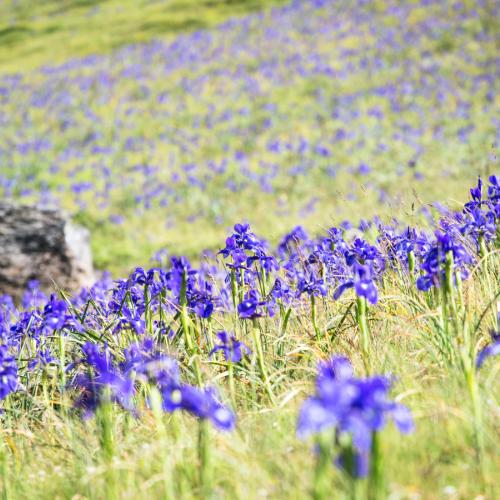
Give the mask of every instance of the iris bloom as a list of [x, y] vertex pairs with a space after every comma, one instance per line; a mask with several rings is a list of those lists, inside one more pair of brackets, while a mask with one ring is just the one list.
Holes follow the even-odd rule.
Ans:
[[0, 400], [4, 399], [11, 393], [16, 391], [18, 386], [18, 368], [14, 357], [9, 354], [8, 349], [6, 345], [0, 345]]
[[[500, 355], [500, 332], [492, 330], [491, 332], [491, 343], [482, 349], [478, 354], [476, 360], [476, 368], [480, 369], [487, 359], [495, 356]], [[498, 321], [500, 322], [500, 315], [499, 313]]]
[[243, 357], [251, 354], [250, 348], [242, 342], [236, 339], [235, 335], [231, 335], [224, 331], [219, 331], [217, 336], [221, 343], [215, 346], [210, 353], [210, 357], [214, 355], [217, 351], [222, 351], [227, 362], [239, 363]]
[[[364, 379], [354, 377], [352, 365], [346, 357], [336, 356], [328, 361], [319, 364], [316, 382], [316, 394], [305, 401], [300, 411], [297, 428], [298, 435], [303, 438], [313, 434], [317, 434], [329, 428], [335, 429], [337, 440], [346, 435], [351, 436], [356, 465], [355, 475], [362, 477], [367, 474], [369, 456], [371, 448], [373, 433], [380, 431], [385, 427], [388, 417], [392, 418], [399, 431], [405, 434], [413, 431], [414, 427], [412, 416], [408, 408], [393, 401], [388, 397], [392, 383], [389, 378], [382, 376], [375, 376]], [[342, 467], [342, 451], [337, 462]]]

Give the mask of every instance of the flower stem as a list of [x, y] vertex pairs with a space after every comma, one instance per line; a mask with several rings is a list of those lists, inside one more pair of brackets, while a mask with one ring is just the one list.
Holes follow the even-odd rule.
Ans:
[[324, 434], [319, 434], [317, 441], [318, 452], [314, 475], [313, 496], [312, 494], [314, 500], [324, 500], [331, 497], [331, 490], [329, 482], [330, 470], [332, 466], [331, 461], [331, 456], [329, 436]]
[[113, 500], [118, 498], [116, 478], [113, 468], [114, 447], [113, 424], [113, 419], [112, 414], [113, 408], [108, 394], [107, 396], [99, 408], [98, 414], [100, 429], [101, 451], [102, 449], [103, 457], [106, 467], [106, 498]]
[[475, 450], [482, 481], [485, 484], [486, 480], [485, 463], [484, 459], [485, 455], [484, 436], [483, 429], [483, 418], [481, 402], [475, 372], [475, 368], [473, 364], [469, 369], [466, 370], [466, 380], [471, 400], [473, 413], [473, 424], [474, 432]]
[[179, 296], [180, 314], [181, 324], [188, 351], [191, 356], [194, 356], [194, 364], [195, 374], [198, 385], [201, 385], [202, 381], [201, 372], [197, 350], [193, 341], [189, 324], [189, 320], [187, 306], [187, 276], [184, 270], [182, 277], [181, 287]]
[[370, 334], [367, 319], [367, 305], [366, 298], [361, 296], [357, 297], [356, 317], [358, 325], [360, 329], [361, 337], [361, 348], [366, 371], [369, 371], [370, 363]]
[[369, 491], [369, 497], [373, 500], [380, 500], [385, 498], [383, 468], [383, 460], [381, 452], [381, 446], [379, 432], [372, 432], [372, 442], [370, 466]]
[[317, 324], [316, 311], [316, 303], [314, 294], [311, 294], [310, 298], [311, 302], [311, 319], [316, 336], [317, 340], [320, 341], [321, 335], [320, 329], [319, 328]]
[[407, 253], [408, 260], [408, 265], [410, 277], [413, 283], [414, 279], [415, 267], [415, 254], [413, 250], [412, 250]]
[[59, 345], [59, 365], [60, 381], [60, 385], [61, 397], [64, 392], [66, 384], [65, 363], [65, 345], [63, 332], [59, 331], [58, 339]]
[[267, 393], [269, 397], [273, 404], [275, 403], [275, 397], [270, 384], [269, 381], [265, 364], [264, 356], [261, 343], [260, 334], [257, 326], [254, 321], [252, 332], [260, 372], [261, 378], [264, 384]]
[[199, 478], [202, 498], [210, 498], [212, 491], [212, 475], [210, 455], [210, 431], [209, 424], [206, 420], [202, 419], [199, 421], [198, 444], [199, 472], [200, 473]]
[[157, 388], [151, 388], [150, 393], [151, 406], [158, 434], [160, 447], [163, 472], [164, 494], [165, 500], [173, 499], [175, 496], [173, 489], [173, 484], [170, 463], [170, 454], [168, 449], [167, 435], [163, 417], [161, 396]]
[[229, 385], [231, 401], [234, 409], [236, 409], [236, 394], [234, 380], [234, 366], [233, 364], [230, 360], [228, 363], [228, 373]]
[[232, 295], [234, 309], [236, 310], [237, 305], [238, 289], [237, 285], [235, 271], [233, 267], [230, 274], [231, 287], [231, 291]]

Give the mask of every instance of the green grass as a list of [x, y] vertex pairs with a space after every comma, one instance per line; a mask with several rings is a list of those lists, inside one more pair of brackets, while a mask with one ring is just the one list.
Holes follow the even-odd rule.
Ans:
[[[498, 483], [495, 479], [500, 463], [496, 452], [500, 429], [497, 420], [499, 385], [495, 383], [500, 367], [499, 361], [489, 361], [478, 374], [478, 386], [484, 417], [485, 452], [482, 478], [474, 438], [474, 420], [470, 396], [460, 366], [447, 364], [433, 345], [437, 333], [433, 319], [440, 313], [436, 303], [430, 306], [423, 294], [409, 291], [407, 279], [392, 273], [386, 277], [381, 301], [368, 313], [372, 340], [371, 373], [392, 373], [396, 378], [393, 394], [412, 409], [416, 424], [416, 434], [402, 437], [390, 424], [381, 434], [384, 471], [388, 498], [408, 499], [475, 498], [498, 499]], [[185, 415], [164, 416], [160, 424], [143, 404], [139, 420], [115, 408], [112, 415], [114, 439], [113, 459], [110, 464], [104, 460], [99, 439], [100, 431], [95, 418], [82, 422], [70, 409], [60, 411], [68, 401], [57, 389], [57, 374], [52, 367], [45, 375], [45, 381], [29, 380], [30, 395], [11, 395], [4, 419], [4, 459], [8, 465], [7, 480], [12, 498], [33, 499], [72, 498], [108, 498], [110, 474], [114, 476], [116, 497], [138, 499], [163, 498], [171, 488], [175, 498], [200, 498], [195, 419]], [[274, 343], [280, 333], [280, 318], [258, 320], [258, 327], [266, 338], [265, 363], [278, 401], [273, 406], [260, 384], [255, 358], [236, 371], [236, 408], [239, 418], [237, 431], [227, 434], [211, 430], [213, 497], [229, 499], [308, 499], [312, 489], [315, 460], [311, 441], [304, 442], [297, 439], [295, 429], [300, 403], [312, 393], [316, 361], [338, 351], [351, 357], [359, 376], [365, 372], [359, 349], [359, 335], [353, 309], [340, 321], [353, 299], [347, 295], [337, 302], [326, 301], [319, 308], [318, 324], [324, 333], [320, 342], [314, 336], [307, 308], [294, 311], [284, 343], [284, 356], [277, 355]], [[498, 259], [491, 253], [488, 259], [489, 286], [481, 272], [465, 284], [466, 319], [451, 342], [459, 352], [463, 332], [475, 326], [490, 297], [483, 290], [499, 288]], [[223, 364], [207, 358], [207, 348], [204, 344], [201, 355], [203, 382], [217, 385], [228, 401], [228, 374]], [[332, 498], [349, 498], [349, 485], [341, 473], [332, 466], [329, 482]], [[252, 346], [252, 341], [241, 321], [235, 324], [229, 316], [216, 318], [217, 326], [233, 329], [240, 338]], [[74, 352], [80, 339], [71, 335], [66, 338], [67, 354]], [[185, 357], [184, 346], [168, 347], [181, 359]], [[487, 315], [480, 329], [484, 333], [491, 324], [491, 316]], [[184, 376], [193, 377], [192, 368], [183, 363]], [[116, 339], [104, 333], [114, 350]], [[43, 384], [48, 392], [44, 398]]]
[[[453, 205], [480, 174], [486, 176], [496, 171], [494, 111], [500, 109], [498, 97], [485, 105], [485, 88], [469, 89], [473, 78], [486, 68], [490, 71], [497, 44], [491, 36], [480, 44], [472, 40], [483, 30], [491, 34], [495, 30], [487, 23], [488, 5], [480, 10], [480, 17], [462, 25], [458, 13], [450, 7], [451, 27], [410, 47], [403, 42], [381, 52], [374, 46], [375, 38], [369, 34], [370, 23], [354, 24], [346, 2], [338, 4], [335, 16], [349, 32], [349, 37], [332, 29], [333, 43], [325, 34], [304, 36], [291, 24], [292, 43], [280, 41], [276, 51], [266, 46], [265, 35], [277, 25], [271, 14], [250, 21], [246, 36], [211, 28], [231, 16], [261, 6], [268, 8], [276, 2], [201, 2], [193, 0], [175, 2], [107, 1], [90, 6], [88, 2], [30, 2], [23, 0], [0, 4], [0, 17], [4, 42], [0, 44], [0, 72], [21, 71], [27, 84], [14, 86], [2, 113], [8, 120], [0, 138], [7, 159], [2, 159], [2, 174], [19, 180], [12, 197], [19, 199], [21, 191], [29, 186], [33, 193], [21, 199], [27, 203], [37, 202], [44, 183], [73, 217], [91, 230], [96, 267], [121, 275], [136, 265], [145, 265], [156, 250], [166, 246], [171, 253], [196, 257], [203, 248], [217, 249], [232, 224], [248, 220], [257, 233], [272, 241], [300, 222], [313, 233], [346, 219], [353, 222], [378, 215], [387, 220], [395, 214], [412, 225], [420, 218], [413, 208], [439, 201]], [[172, 41], [175, 22], [184, 33], [191, 18], [209, 28], [219, 56], [192, 64], [183, 60], [165, 73], [164, 47], [145, 61], [139, 51], [113, 53], [113, 48], [158, 37]], [[429, 51], [451, 89], [440, 103], [433, 96], [398, 96], [402, 105], [416, 104], [421, 110], [392, 111], [387, 99], [373, 94], [373, 86], [395, 84], [408, 78], [412, 88], [419, 90], [421, 54]], [[366, 47], [369, 60], [381, 59], [383, 69], [352, 72], [339, 79], [313, 74], [303, 78], [287, 69], [286, 59], [297, 54], [306, 59], [312, 53], [334, 69], [343, 69], [342, 53]], [[148, 179], [132, 169], [138, 164], [152, 164], [159, 170], [149, 181], [170, 187], [172, 173], [181, 177], [174, 187], [181, 200], [161, 207], [156, 199], [147, 210], [133, 200], [145, 190]], [[310, 153], [272, 154], [266, 148], [274, 140], [296, 144], [301, 136], [312, 146], [327, 144], [340, 128], [358, 133], [355, 140], [334, 144], [329, 159]], [[245, 151], [252, 174], [263, 175], [272, 163], [280, 168], [271, 193], [263, 192], [257, 182], [234, 194], [226, 186], [227, 181], [242, 183], [248, 180], [232, 157], [236, 151]], [[96, 207], [96, 193], [90, 190], [79, 197], [87, 206], [81, 210], [71, 189], [72, 183], [93, 181], [100, 190], [105, 185], [101, 165], [109, 167], [114, 184], [126, 179], [132, 183], [112, 189], [106, 208]], [[182, 168], [186, 163], [197, 165], [196, 177], [213, 176], [208, 162], [228, 162], [226, 174], [217, 176], [202, 189], [190, 185]], [[402, 132], [401, 122], [423, 132], [414, 140], [424, 147], [414, 170], [407, 166], [416, 152], [401, 140], [392, 141], [394, 132], [403, 137], [412, 132]], [[359, 118], [348, 122], [331, 116], [338, 103], [356, 94]], [[399, 27], [397, 17], [386, 12], [386, 2], [370, 4], [376, 26]], [[14, 145], [45, 137], [52, 143], [47, 151], [23, 155], [16, 152]], [[32, 107], [31, 100], [46, 92], [57, 98], [63, 89], [71, 95], [71, 103]], [[440, 17], [432, 9], [415, 6], [407, 25], [421, 31], [420, 23]], [[242, 79], [225, 76], [225, 71], [236, 73], [241, 66], [261, 85], [257, 96], [244, 89]], [[57, 76], [41, 74], [33, 68], [65, 61], [76, 63]], [[192, 125], [233, 111], [232, 120], [216, 122], [212, 128]], [[472, 123], [476, 127], [465, 144], [456, 139], [458, 129]], [[360, 176], [349, 171], [364, 161], [373, 166], [370, 175]], [[195, 94], [185, 91], [182, 82], [195, 83], [206, 78], [208, 82]], [[78, 56], [107, 53], [88, 66], [79, 67]], [[136, 65], [143, 66], [144, 81], [122, 74]], [[284, 81], [266, 77], [260, 65], [272, 65]], [[110, 155], [91, 152], [95, 143], [116, 148]], [[287, 171], [306, 162], [308, 174], [292, 177]], [[124, 144], [129, 136], [141, 143], [138, 151], [127, 151]], [[467, 119], [453, 114], [463, 100], [469, 106]], [[385, 115], [382, 121], [367, 115], [368, 109], [380, 107]], [[81, 158], [59, 159], [67, 147], [79, 153]], [[307, 11], [312, 22], [321, 25], [322, 11]], [[119, 214], [126, 219], [121, 227], [111, 223], [108, 216]], [[315, 212], [303, 212], [312, 197], [318, 198]], [[79, 91], [80, 80], [93, 80], [94, 88]], [[98, 83], [101, 73], [113, 81], [111, 89]], [[340, 166], [335, 178], [326, 172], [333, 164]], [[466, 87], [458, 79], [456, 67], [466, 75]], [[359, 67], [364, 50], [353, 57], [353, 64]], [[100, 138], [92, 144], [84, 140], [94, 132]], [[61, 167], [57, 176], [49, 173], [53, 163]], [[160, 104], [157, 97], [165, 92], [170, 97]], [[434, 138], [433, 130], [443, 129], [441, 139]], [[249, 110], [245, 116], [235, 114], [240, 107]], [[63, 125], [68, 117], [74, 124], [67, 129]], [[415, 181], [415, 171], [424, 175], [423, 180]], [[380, 142], [390, 149], [381, 155]], [[197, 136], [196, 147], [190, 143], [190, 136]], [[231, 48], [244, 46], [235, 56]], [[378, 200], [382, 189], [388, 199]], [[268, 120], [272, 120], [272, 128], [262, 126]]]
[[34, 69], [42, 65], [63, 63], [70, 58], [106, 53], [125, 45], [150, 41], [154, 38], [168, 38], [180, 33], [212, 27], [231, 17], [273, 6], [283, 4], [285, 0], [99, 0], [49, 0], [45, 1], [23, 0], [5, 0], [0, 3], [0, 74]]
[[[405, 58], [417, 61], [423, 49], [430, 50], [442, 66], [442, 75], [453, 75], [457, 67], [475, 73], [463, 60], [462, 49], [472, 58], [495, 54], [496, 44], [490, 40], [482, 46], [470, 41], [477, 31], [493, 32], [499, 28], [486, 9], [455, 38], [446, 32], [423, 47], [403, 46], [383, 56], [386, 69], [372, 79], [359, 74], [338, 82], [322, 76], [274, 85], [256, 72], [268, 53], [235, 59], [228, 53], [208, 67], [180, 67], [165, 77], [159, 70], [161, 57], [149, 67], [148, 82], [153, 96], [167, 89], [174, 98], [162, 107], [144, 97], [134, 78], [120, 78], [112, 93], [100, 101], [92, 95], [77, 95], [76, 110], [90, 109], [98, 119], [79, 122], [75, 130], [63, 131], [58, 118], [42, 108], [32, 109], [21, 85], [4, 111], [12, 120], [1, 132], [9, 145], [25, 132], [21, 116], [29, 116], [28, 138], [51, 136], [54, 151], [29, 157], [14, 154], [12, 162], [0, 165], [1, 174], [21, 178], [18, 191], [31, 181], [35, 199], [45, 182], [54, 192], [62, 185], [61, 205], [92, 232], [96, 267], [111, 270], [118, 278], [137, 265], [147, 265], [151, 255], [160, 248], [197, 258], [202, 248], [220, 249], [230, 224], [248, 219], [258, 233], [275, 243], [282, 233], [299, 223], [313, 233], [346, 219], [354, 222], [378, 214], [387, 222], [393, 216], [417, 227], [422, 219], [420, 210], [438, 200], [457, 209], [477, 175], [495, 172], [492, 117], [499, 101], [492, 102], [485, 115], [483, 94], [449, 96], [441, 108], [425, 107], [430, 126], [421, 139], [427, 149], [417, 165], [426, 178], [417, 184], [411, 170], [395, 175], [394, 166], [406, 165], [413, 152], [400, 143], [364, 178], [342, 169], [334, 179], [325, 173], [330, 161], [313, 156], [314, 167], [307, 176], [293, 178], [285, 172], [303, 159], [294, 153], [278, 160], [266, 150], [266, 142], [277, 137], [286, 142], [300, 135], [318, 145], [344, 125], [325, 104], [354, 93], [364, 94], [363, 109], [388, 104], [369, 94], [370, 86], [402, 79], [407, 68], [394, 69], [390, 63]], [[404, 438], [390, 425], [382, 432], [382, 449], [387, 495], [390, 500], [499, 498], [498, 409], [500, 363], [490, 359], [477, 376], [485, 446], [481, 464], [474, 434], [475, 419], [470, 391], [458, 362], [448, 363], [436, 347], [442, 306], [412, 289], [405, 274], [386, 274], [379, 303], [368, 312], [373, 340], [370, 372], [395, 375], [394, 397], [411, 408], [416, 420], [416, 434]], [[55, 364], [34, 372], [23, 371], [23, 388], [3, 402], [0, 435], [0, 482], [4, 499], [84, 499], [119, 498], [128, 499], [201, 498], [197, 444], [197, 421], [186, 414], [165, 415], [158, 421], [148, 407], [143, 393], [138, 394], [139, 419], [115, 407], [112, 412], [114, 443], [111, 461], [105, 455], [96, 418], [83, 422], [72, 408], [73, 391], [60, 392], [60, 374]], [[294, 310], [285, 336], [280, 315], [256, 322], [265, 342], [264, 359], [277, 400], [274, 405], [264, 391], [255, 357], [243, 364], [236, 374], [237, 431], [229, 434], [212, 431], [213, 499], [303, 499], [311, 496], [315, 463], [312, 441], [301, 442], [295, 435], [299, 405], [313, 392], [317, 361], [338, 352], [351, 357], [357, 374], [365, 375], [352, 294], [337, 300], [318, 301], [318, 321], [322, 340], [316, 340], [307, 302]], [[157, 38], [172, 40], [176, 34], [213, 27], [229, 17], [284, 2], [259, 0], [223, 1], [173, 0], [47, 1], [9, 0], [0, 3], [0, 74], [21, 72], [35, 91], [47, 84], [55, 96], [65, 82], [63, 77], [53, 89], [35, 69], [92, 54], [110, 54], [100, 65], [106, 70], [116, 48]], [[102, 180], [91, 164], [108, 161], [114, 179], [129, 178], [139, 185], [144, 179], [130, 168], [138, 162], [154, 163], [175, 155], [175, 173], [187, 161], [202, 165], [200, 175], [211, 172], [204, 160], [219, 162], [227, 157], [224, 145], [247, 152], [253, 167], [260, 161], [279, 161], [282, 171], [274, 193], [264, 193], [255, 188], [230, 194], [223, 183], [245, 178], [231, 162], [226, 176], [215, 181], [206, 192], [180, 182], [175, 189], [184, 202], [145, 210], [137, 209], [130, 185], [112, 193], [110, 207], [100, 210], [91, 191], [82, 196], [88, 207], [79, 209], [68, 187], [72, 181]], [[494, 323], [493, 300], [500, 288], [500, 266], [497, 249], [464, 285], [464, 319], [448, 340], [457, 354], [463, 346], [466, 333], [477, 330], [477, 347], [485, 346]], [[89, 168], [70, 176], [80, 159], [71, 158], [56, 177], [48, 173], [52, 162], [68, 143], [80, 143], [87, 133], [96, 131], [113, 144], [117, 114], [135, 137], [152, 141], [159, 148], [150, 154], [119, 151], [108, 160], [86, 150], [81, 163]], [[201, 129], [198, 145], [186, 153], [173, 143], [159, 141], [157, 133], [168, 115], [168, 130], [189, 131], [194, 118], [210, 116], [215, 99], [224, 111], [234, 105], [250, 108], [251, 113], [232, 122], [247, 133], [236, 135], [223, 123], [210, 130]], [[374, 159], [376, 146], [402, 117], [386, 109], [386, 128], [364, 114], [352, 127], [367, 126], [364, 147], [337, 149], [334, 161], [350, 167]], [[242, 94], [230, 79], [212, 78], [209, 88], [195, 98], [182, 90], [181, 82], [235, 68], [241, 63], [260, 76], [263, 89], [259, 99]], [[126, 343], [137, 340], [131, 331], [119, 337], [105, 329], [64, 336], [66, 358], [79, 357], [83, 338], [92, 337], [107, 342], [120, 356]], [[203, 381], [218, 386], [226, 403], [230, 396], [228, 372], [222, 363], [208, 357], [209, 346], [200, 340], [200, 359]], [[463, 97], [471, 102], [471, 122], [478, 126], [468, 145], [456, 141], [456, 129], [466, 123], [446, 114]], [[367, 41], [362, 30], [338, 43], [314, 47], [315, 35], [306, 40], [335, 67], [343, 50], [356, 48]], [[193, 362], [180, 336], [163, 347], [180, 361], [184, 379], [194, 382]], [[211, 328], [231, 331], [254, 348], [248, 327], [228, 314], [214, 317]], [[332, 499], [349, 498], [349, 483], [334, 466], [328, 475]], [[398, 19], [385, 13], [383, 1], [371, 4], [377, 24], [398, 26]], [[277, 119], [271, 135], [251, 127], [270, 117]], [[412, 26], [433, 13], [417, 7], [407, 25]], [[121, 99], [138, 111], [139, 118], [127, 119], [120, 106]], [[319, 209], [312, 213], [300, 212], [312, 196], [317, 196]], [[58, 357], [60, 332], [44, 340]], [[108, 215], [118, 213], [127, 217], [124, 226], [109, 223]], [[442, 141], [434, 139], [429, 130], [442, 125], [447, 133]], [[408, 111], [402, 118], [419, 127], [418, 117]], [[390, 199], [382, 204], [378, 200], [379, 187], [386, 191]], [[261, 106], [267, 102], [277, 104], [275, 111], [265, 112]], [[30, 340], [22, 347], [27, 350], [40, 347]], [[171, 172], [165, 169], [159, 180], [169, 181]], [[261, 27], [253, 24], [248, 36], [252, 37]], [[186, 220], [191, 214], [202, 214], [195, 222]], [[112, 78], [124, 68], [109, 69]], [[304, 41], [299, 36], [287, 49]], [[165, 228], [166, 218], [177, 223]], [[180, 330], [178, 318], [171, 325]]]

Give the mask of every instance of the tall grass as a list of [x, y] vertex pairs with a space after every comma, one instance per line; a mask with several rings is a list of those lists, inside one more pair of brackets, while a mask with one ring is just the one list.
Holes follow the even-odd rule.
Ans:
[[[330, 294], [317, 300], [313, 317], [309, 300], [298, 301], [291, 309], [277, 308], [275, 316], [246, 317], [238, 307], [239, 314], [216, 312], [208, 320], [196, 314], [186, 300], [187, 267], [182, 268], [177, 306], [162, 294], [153, 299], [153, 284], [147, 285], [136, 271], [128, 280], [135, 285], [123, 297], [116, 316], [105, 317], [106, 303], [97, 292], [83, 301], [68, 302], [68, 314], [84, 326], [76, 330], [65, 326], [41, 338], [55, 360], [33, 370], [26, 366], [40, 348], [25, 329], [17, 359], [21, 383], [16, 390], [3, 401], [1, 454], [3, 498], [71, 498], [77, 495], [90, 498], [262, 498], [340, 498], [344, 497], [371, 498], [473, 498], [481, 495], [494, 499], [499, 493], [495, 478], [499, 463], [496, 451], [498, 406], [498, 362], [490, 358], [480, 370], [476, 369], [477, 351], [489, 342], [488, 331], [497, 328], [495, 306], [500, 293], [498, 250], [491, 248], [472, 266], [470, 279], [454, 282], [449, 274], [458, 272], [449, 255], [446, 259], [442, 287], [420, 293], [407, 267], [401, 263], [383, 274], [377, 303], [368, 308], [349, 290], [334, 301]], [[376, 488], [366, 479], [353, 481], [331, 463], [333, 456], [327, 439], [318, 469], [312, 441], [298, 440], [295, 428], [300, 405], [312, 393], [317, 361], [328, 358], [335, 352], [350, 358], [358, 375], [393, 374], [395, 400], [412, 409], [417, 429], [413, 435], [402, 437], [390, 425], [377, 436], [376, 464], [380, 467]], [[74, 402], [82, 390], [74, 384], [83, 342], [108, 346], [111, 354], [122, 362], [125, 348], [146, 337], [152, 337], [162, 352], [178, 359], [184, 381], [197, 386], [217, 386], [223, 401], [238, 414], [235, 432], [219, 432], [207, 422], [184, 413], [163, 413], [161, 395], [138, 375], [132, 413], [115, 403], [111, 393], [103, 392], [94, 416], [83, 419]], [[232, 364], [219, 354], [209, 355], [217, 340], [213, 333], [225, 328], [251, 348], [251, 355]], [[125, 307], [145, 304], [143, 334], [131, 323], [116, 332], [116, 319], [123, 319]], [[227, 296], [227, 303], [241, 304], [249, 285], [242, 281], [230, 287], [235, 297]], [[270, 275], [261, 274], [263, 288], [271, 290]], [[145, 296], [132, 298], [141, 288]]]

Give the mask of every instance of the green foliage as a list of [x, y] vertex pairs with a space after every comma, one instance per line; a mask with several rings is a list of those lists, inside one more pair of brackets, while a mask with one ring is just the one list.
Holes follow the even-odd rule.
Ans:
[[[208, 348], [195, 343], [197, 324], [191, 325], [184, 306], [172, 324], [185, 334], [189, 348], [172, 351], [192, 379], [200, 378], [219, 387], [226, 401], [232, 401], [239, 418], [235, 434], [212, 433], [209, 474], [201, 478], [199, 444], [196, 420], [183, 414], [166, 415], [146, 403], [146, 394], [142, 394], [141, 418], [136, 419], [115, 407], [107, 407], [95, 418], [83, 422], [73, 410], [58, 367], [47, 367], [41, 376], [25, 377], [31, 391], [11, 395], [4, 405], [0, 443], [0, 477], [4, 499], [93, 498], [201, 498], [203, 482], [210, 482], [213, 498], [252, 498], [302, 499], [314, 494], [314, 458], [310, 443], [297, 440], [295, 428], [300, 404], [312, 391], [317, 361], [339, 352], [351, 357], [357, 373], [393, 373], [399, 401], [409, 406], [415, 414], [417, 433], [404, 439], [390, 426], [379, 443], [390, 499], [441, 498], [499, 498], [500, 492], [494, 473], [500, 469], [498, 454], [498, 362], [492, 362], [476, 375], [470, 370], [471, 352], [485, 344], [488, 330], [493, 326], [495, 301], [500, 285], [498, 253], [491, 253], [465, 284], [460, 299], [417, 294], [408, 278], [395, 271], [386, 277], [379, 304], [372, 308], [346, 294], [338, 301], [313, 301], [299, 310], [259, 320], [249, 328], [227, 316], [211, 326], [236, 332], [240, 339], [257, 348], [255, 357], [245, 365], [231, 367], [208, 357]], [[424, 136], [426, 151], [421, 160], [426, 177], [418, 186], [408, 168], [395, 178], [394, 165], [407, 164], [410, 154], [401, 143], [364, 179], [342, 168], [333, 179], [327, 172], [331, 160], [319, 158], [307, 177], [285, 176], [272, 194], [252, 190], [229, 194], [224, 183], [244, 178], [234, 164], [205, 192], [182, 182], [176, 188], [184, 203], [138, 211], [132, 190], [124, 189], [112, 196], [112, 212], [126, 216], [126, 225], [113, 224], [96, 204], [92, 192], [81, 196], [88, 208], [80, 210], [68, 191], [62, 205], [73, 212], [75, 221], [91, 229], [96, 266], [119, 275], [134, 266], [147, 265], [153, 252], [164, 246], [173, 254], [198, 257], [201, 248], [218, 249], [226, 234], [226, 223], [247, 219], [270, 241], [299, 222], [313, 231], [344, 219], [354, 221], [377, 214], [387, 221], [393, 215], [412, 224], [420, 217], [417, 209], [438, 199], [453, 204], [477, 175], [492, 172], [495, 166], [485, 158], [493, 151], [484, 138], [493, 135], [491, 123], [481, 121], [484, 102], [479, 94], [470, 97], [472, 119], [478, 126], [469, 143], [443, 142]], [[260, 0], [106, 0], [8, 0], [0, 3], [0, 73], [21, 71], [33, 78], [33, 68], [160, 37], [168, 39], [177, 33], [212, 27], [232, 16], [284, 2]], [[402, 76], [390, 64], [404, 58], [419, 60], [420, 48], [407, 46], [383, 55], [386, 69], [370, 79], [357, 75], [338, 81], [322, 76], [268, 88], [256, 100], [238, 96], [238, 104], [249, 108], [249, 116], [238, 119], [242, 130], [260, 129], [268, 116], [261, 107], [265, 102], [276, 103], [277, 136], [286, 141], [300, 133], [314, 145], [343, 126], [321, 105], [354, 93], [367, 96], [362, 105], [367, 109], [380, 104], [368, 91]], [[263, 147], [269, 138], [261, 131], [234, 136], [222, 126], [203, 135], [195, 150], [179, 157], [181, 161], [222, 160], [225, 146], [246, 152], [255, 161], [274, 161]], [[184, 106], [169, 123], [170, 129], [189, 127], [195, 117], [208, 113], [215, 94], [208, 93], [196, 101], [185, 94], [179, 82], [198, 73], [181, 68], [167, 83], [161, 77], [150, 82], [156, 96], [165, 86]], [[444, 32], [427, 47], [443, 65], [443, 74], [452, 74], [462, 63], [459, 49], [466, 44], [467, 36], [479, 30], [495, 32], [499, 22], [484, 12], [459, 40]], [[57, 181], [46, 172], [51, 167], [34, 156], [21, 165], [1, 165], [3, 175], [20, 179], [20, 187], [30, 177], [52, 189], [69, 183], [64, 170]], [[133, 133], [150, 140], [163, 122], [153, 115], [152, 108], [133, 81], [125, 81], [119, 90], [126, 99], [135, 99], [142, 111]], [[376, 120], [367, 117], [364, 148], [336, 151], [338, 164], [358, 165], [383, 138]], [[87, 337], [114, 345], [109, 330], [49, 338], [59, 356], [69, 359]], [[334, 466], [321, 477], [321, 495], [331, 491], [331, 498], [348, 498], [351, 486]], [[114, 103], [92, 109], [106, 125], [102, 129], [113, 140]], [[379, 22], [394, 27], [400, 20], [386, 12], [386, 3], [378, 0], [369, 6]], [[428, 110], [434, 127], [441, 126], [452, 135], [461, 124], [441, 117], [439, 110]], [[62, 150], [67, 139], [81, 140], [93, 131], [90, 125], [54, 145]], [[301, 211], [313, 194], [324, 208], [312, 214]], [[117, 155], [113, 175], [134, 178], [134, 171], [123, 168]], [[294, 167], [300, 159], [291, 153], [279, 166], [285, 171]], [[160, 158], [180, 152], [173, 144], [160, 145]], [[41, 136], [46, 125], [43, 116], [31, 111]], [[343, 48], [359, 47], [363, 38], [347, 39]], [[378, 188], [390, 195], [383, 207], [377, 200]], [[79, 182], [92, 180], [92, 170], [78, 173]], [[443, 309], [453, 306], [458, 313], [452, 323]], [[335, 62], [338, 47], [321, 47]], [[416, 9], [411, 24], [426, 16], [425, 9]], [[259, 61], [248, 57], [246, 68], [258, 70]], [[389, 123], [397, 123], [401, 116], [386, 110]], [[419, 118], [407, 113], [404, 119], [417, 126]], [[6, 135], [18, 133], [14, 120]], [[186, 214], [202, 214], [187, 223]], [[230, 68], [233, 61], [227, 58], [221, 64]], [[166, 219], [178, 221], [176, 226], [166, 225]], [[486, 46], [493, 55], [493, 43]]]
[[177, 33], [212, 27], [233, 16], [284, 3], [284, 0], [114, 0], [5, 0], [0, 3], [0, 74], [32, 69], [45, 64], [61, 63], [72, 57], [108, 52], [124, 45], [149, 41], [154, 38], [171, 36]]
[[[498, 435], [495, 413], [500, 395], [498, 384], [494, 383], [500, 365], [492, 361], [478, 373], [477, 385], [484, 416], [482, 423], [484, 438], [483, 475], [478, 461], [474, 433], [474, 409], [460, 365], [450, 365], [434, 342], [440, 335], [434, 320], [439, 313], [439, 303], [429, 305], [424, 295], [410, 290], [406, 279], [393, 273], [386, 281], [380, 302], [368, 312], [368, 320], [372, 334], [370, 369], [375, 373], [392, 373], [396, 378], [397, 399], [412, 409], [416, 422], [416, 434], [402, 438], [390, 425], [383, 433], [380, 450], [389, 494], [396, 498], [444, 498], [448, 496], [459, 498], [496, 498], [500, 492], [495, 481], [495, 472], [500, 464], [496, 450]], [[55, 373], [47, 372], [46, 379], [29, 384], [39, 384], [32, 397], [21, 394], [11, 396], [4, 415], [2, 459], [7, 465], [7, 482], [12, 498], [102, 498], [105, 491], [120, 498], [159, 498], [169, 494], [174, 498], [200, 498], [197, 424], [191, 416], [155, 414], [155, 409], [142, 408], [139, 420], [114, 407], [107, 407], [94, 418], [84, 422], [70, 409], [60, 410], [70, 402], [58, 393]], [[337, 302], [319, 303], [317, 320], [320, 330], [329, 333], [318, 340], [307, 311], [293, 313], [288, 326], [281, 356], [275, 348], [280, 332], [280, 317], [259, 320], [256, 327], [265, 336], [264, 363], [277, 399], [273, 405], [260, 378], [257, 360], [234, 368], [235, 408], [239, 417], [238, 429], [232, 434], [211, 432], [210, 464], [213, 495], [218, 498], [307, 498], [313, 494], [315, 459], [310, 443], [297, 440], [295, 429], [299, 405], [312, 392], [316, 361], [338, 351], [352, 358], [357, 374], [365, 372], [357, 320], [352, 297], [346, 296]], [[483, 292], [491, 286], [499, 288], [498, 259], [488, 258], [489, 285], [481, 274], [466, 282], [467, 314], [455, 336], [478, 326], [484, 334], [491, 325], [492, 315], [487, 314], [479, 324], [480, 313], [488, 308], [488, 296]], [[228, 401], [230, 392], [227, 366], [207, 357], [205, 349], [200, 359], [201, 375], [206, 383], [216, 384]], [[336, 498], [349, 498], [350, 485], [339, 471], [330, 465], [320, 483]], [[237, 336], [252, 346], [251, 334], [227, 317], [222, 327], [236, 329]], [[76, 336], [66, 338], [68, 354], [82, 340]]]

